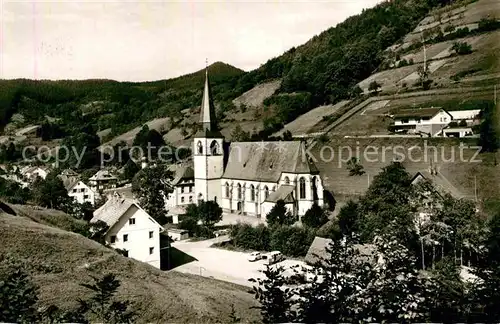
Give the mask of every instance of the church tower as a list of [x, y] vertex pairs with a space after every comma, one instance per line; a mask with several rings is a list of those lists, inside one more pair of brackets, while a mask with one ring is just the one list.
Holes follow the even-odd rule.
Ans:
[[197, 202], [213, 200], [220, 204], [221, 200], [221, 178], [223, 174], [224, 161], [223, 138], [222, 134], [218, 130], [215, 115], [215, 111], [210, 89], [210, 85], [208, 75], [208, 68], [207, 66], [203, 96], [201, 105], [200, 122], [200, 129], [194, 137], [193, 146], [192, 150], [194, 163], [195, 192]]

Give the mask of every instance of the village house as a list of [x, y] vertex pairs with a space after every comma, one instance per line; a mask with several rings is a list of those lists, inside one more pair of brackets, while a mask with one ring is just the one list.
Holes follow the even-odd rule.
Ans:
[[463, 193], [459, 190], [441, 173], [439, 171], [437, 165], [430, 165], [428, 170], [422, 170], [416, 173], [411, 180], [411, 184], [415, 185], [427, 182], [430, 186], [427, 191], [423, 192], [423, 196], [421, 197], [419, 202], [421, 205], [419, 212], [420, 221], [424, 222], [428, 220], [433, 210], [440, 207], [440, 202], [435, 200], [436, 197], [443, 198], [448, 194], [457, 199], [465, 198], [469, 199], [473, 198]]
[[400, 132], [404, 132], [416, 134], [424, 134], [432, 137], [437, 134], [452, 121], [452, 116], [444, 109], [437, 107], [432, 107], [430, 108], [425, 108], [403, 109], [394, 115], [393, 116], [394, 121], [392, 126], [392, 130], [397, 133]]
[[432, 107], [428, 108], [421, 108], [403, 109], [393, 115], [394, 122], [390, 127], [391, 131], [398, 133], [404, 132], [410, 134], [419, 134], [434, 137], [440, 136], [445, 137], [460, 137], [472, 136], [473, 132], [471, 126], [478, 117], [480, 110], [476, 109], [472, 110], [448, 111], [439, 107]]
[[160, 234], [165, 229], [157, 223], [148, 213], [141, 208], [135, 200], [122, 197], [117, 194], [111, 198], [102, 206], [95, 211], [91, 223], [102, 221], [108, 225], [108, 229], [105, 235], [105, 242], [113, 248], [123, 250], [126, 256], [133, 258], [139, 261], [147, 263], [157, 268], [161, 268], [160, 247]]
[[200, 119], [201, 130], [193, 137], [193, 165], [186, 168], [179, 168], [172, 183], [174, 191], [166, 200], [167, 209], [178, 206], [210, 200], [218, 203], [225, 212], [264, 218], [278, 200], [284, 200], [293, 216], [303, 216], [315, 203], [323, 207], [323, 182], [318, 170], [306, 153], [305, 143], [300, 141], [238, 142], [226, 143], [222, 134], [218, 130], [208, 76], [206, 72]]
[[89, 179], [90, 188], [96, 192], [100, 194], [105, 190], [107, 189], [116, 188], [118, 180], [117, 176], [112, 175], [110, 171], [108, 170], [100, 170], [90, 178]]
[[95, 204], [96, 194], [93, 190], [82, 181], [80, 180], [75, 180], [72, 182], [68, 183], [65, 187], [68, 193], [68, 196], [73, 198], [77, 202], [81, 204], [87, 202], [93, 205]]
[[32, 182], [36, 180], [36, 178], [40, 178], [45, 179], [50, 171], [49, 168], [42, 166], [34, 166], [30, 167], [23, 168], [20, 173], [30, 182]]

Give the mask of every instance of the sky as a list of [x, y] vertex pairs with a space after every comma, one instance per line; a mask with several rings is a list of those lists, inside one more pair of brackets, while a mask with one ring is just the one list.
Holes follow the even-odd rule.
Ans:
[[101, 78], [123, 81], [136, 81], [157, 80], [179, 76], [204, 68], [206, 59], [210, 63], [221, 61], [247, 71], [257, 68], [269, 59], [280, 55], [292, 47], [300, 45], [316, 35], [353, 15], [361, 13], [362, 9], [372, 7], [381, 0], [281, 1], [166, 1], [89, 0], [85, 1], [57, 0], [44, 1], [0, 0], [0, 79], [20, 78], [41, 79], [78, 79]]

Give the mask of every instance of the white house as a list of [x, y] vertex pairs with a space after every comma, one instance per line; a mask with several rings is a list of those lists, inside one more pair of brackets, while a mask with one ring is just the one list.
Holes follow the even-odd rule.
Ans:
[[71, 182], [66, 186], [68, 192], [68, 196], [72, 197], [75, 201], [81, 204], [88, 202], [93, 205], [95, 204], [96, 193], [88, 186], [80, 180], [75, 181]]
[[182, 165], [177, 167], [175, 171], [175, 177], [171, 184], [173, 188], [173, 192], [167, 197], [167, 206], [186, 206], [190, 204], [195, 203], [195, 197], [194, 188], [195, 184], [194, 177], [194, 171], [192, 167], [186, 165]]
[[156, 221], [133, 200], [116, 195], [95, 211], [91, 223], [99, 220], [104, 222], [110, 227], [105, 235], [105, 242], [114, 248], [125, 250], [126, 257], [127, 256], [149, 264], [157, 268], [161, 268], [160, 245], [160, 232], [164, 231], [163, 227], [159, 225]]
[[394, 121], [392, 127], [395, 132], [402, 132], [426, 134], [429, 136], [434, 136], [437, 134], [453, 120], [452, 115], [442, 108], [436, 107], [432, 107], [430, 108], [423, 108], [403, 109], [401, 110], [393, 116]]
[[27, 167], [26, 169], [22, 170], [22, 174], [27, 180], [31, 182], [35, 180], [38, 177], [45, 179], [49, 173], [49, 169], [47, 167], [35, 166], [33, 167]]
[[193, 137], [193, 168], [179, 168], [173, 183], [174, 193], [167, 197], [167, 209], [187, 204], [210, 200], [215, 201], [222, 207], [223, 211], [258, 217], [264, 217], [279, 199], [284, 200], [294, 216], [302, 216], [315, 203], [323, 207], [323, 184], [318, 170], [306, 153], [305, 143], [300, 141], [238, 142], [227, 143], [218, 129], [210, 89], [208, 73], [206, 73], [200, 120], [201, 130]]
[[453, 120], [459, 122], [463, 120], [467, 122], [468, 124], [472, 123], [475, 119], [477, 119], [480, 113], [480, 109], [473, 109], [469, 110], [449, 111], [447, 112], [452, 116]]

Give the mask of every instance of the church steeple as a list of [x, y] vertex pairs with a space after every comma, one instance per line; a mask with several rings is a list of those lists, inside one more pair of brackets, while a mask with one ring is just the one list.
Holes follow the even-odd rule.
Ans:
[[217, 130], [215, 115], [215, 110], [212, 98], [209, 79], [208, 74], [208, 65], [205, 71], [205, 82], [203, 95], [201, 107], [201, 115], [200, 121], [202, 125], [204, 131], [213, 132]]

